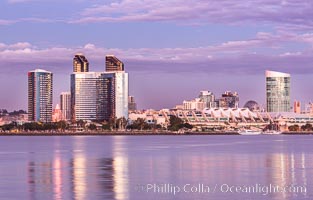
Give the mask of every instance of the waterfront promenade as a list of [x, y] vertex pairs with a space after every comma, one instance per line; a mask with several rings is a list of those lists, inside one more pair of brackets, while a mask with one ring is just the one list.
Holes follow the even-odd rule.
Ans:
[[[152, 136], [163, 135], [213, 135], [211, 136], [218, 135], [239, 135], [239, 133], [234, 131], [230, 131], [224, 132], [226, 131], [210, 132], [186, 132], [164, 131], [102, 131], [70, 132], [41, 132], [35, 131], [37, 132], [19, 132], [15, 133], [9, 132], [0, 132], [0, 136], [114, 136], [123, 135], [132, 136], [130, 135], [137, 136], [144, 136], [148, 135]], [[313, 135], [313, 132], [299, 132], [285, 131], [287, 132], [282, 132], [283, 135]]]

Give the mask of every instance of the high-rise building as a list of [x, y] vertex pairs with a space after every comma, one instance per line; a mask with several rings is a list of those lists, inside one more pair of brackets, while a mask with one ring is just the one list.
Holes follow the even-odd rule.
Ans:
[[114, 87], [115, 91], [115, 117], [119, 118], [124, 117], [127, 119], [128, 119], [128, 77], [128, 73], [126, 73], [123, 71], [119, 71], [114, 73], [115, 77], [115, 89]]
[[98, 90], [97, 99], [97, 119], [101, 120], [105, 120], [107, 121], [112, 118], [116, 117], [116, 106], [115, 99], [116, 101], [115, 94], [115, 77], [113, 73], [102, 73], [99, 78], [97, 85], [97, 92]]
[[71, 117], [73, 121], [82, 120], [109, 120], [112, 118], [119, 118], [124, 117], [128, 120], [128, 74], [124, 70], [124, 64], [114, 56], [106, 56], [106, 72], [74, 72], [71, 76]]
[[207, 108], [209, 108], [216, 107], [215, 98], [214, 94], [212, 92], [208, 91], [200, 91], [200, 93], [199, 97], [202, 102], [204, 102], [204, 106]]
[[62, 120], [66, 120], [67, 121], [71, 120], [71, 93], [69, 92], [62, 92], [60, 95], [60, 109], [62, 113]]
[[227, 91], [226, 91], [219, 100], [218, 104], [219, 104], [218, 106], [222, 108], [238, 108], [239, 106], [239, 97], [237, 92], [231, 93], [233, 92]]
[[75, 73], [71, 75], [71, 114], [72, 120], [76, 121], [81, 120], [97, 120], [97, 83], [99, 80], [100, 73], [92, 72], [87, 72], [83, 73]]
[[76, 54], [73, 59], [73, 72], [89, 72], [89, 63], [85, 56], [82, 54]]
[[128, 107], [129, 111], [133, 111], [137, 110], [137, 104], [136, 104], [134, 96], [129, 96], [128, 99]]
[[124, 117], [128, 120], [128, 73], [122, 72], [89, 72], [87, 73], [75, 73], [71, 75], [71, 94], [72, 120], [76, 121], [79, 120], [97, 120], [101, 121], [104, 120], [108, 120], [115, 117], [118, 118]]
[[107, 55], [106, 58], [106, 70], [107, 72], [118, 71], [124, 71], [124, 63], [117, 58], [113, 55]]
[[51, 122], [52, 120], [52, 109], [53, 87], [53, 75], [51, 72], [44, 70], [40, 69], [36, 69], [36, 70], [28, 72], [28, 120], [30, 121]]
[[301, 105], [300, 101], [296, 101], [298, 100], [294, 101], [294, 113], [296, 113], [300, 114], [301, 112]]
[[290, 112], [290, 74], [280, 72], [270, 71], [266, 71], [265, 76], [266, 74], [266, 94], [267, 108], [267, 112]]

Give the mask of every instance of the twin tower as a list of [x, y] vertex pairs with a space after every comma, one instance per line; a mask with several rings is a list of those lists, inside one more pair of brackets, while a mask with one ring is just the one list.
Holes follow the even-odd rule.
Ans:
[[[73, 60], [73, 73], [71, 74], [70, 89], [70, 93], [66, 93], [67, 98], [63, 98], [61, 93], [61, 109], [64, 110], [64, 119], [75, 121], [83, 120], [98, 121], [108, 121], [113, 118], [119, 118], [124, 117], [128, 120], [128, 74], [124, 70], [124, 64], [119, 59], [112, 55], [106, 55], [106, 62], [105, 71], [101, 72], [89, 72], [89, 63], [86, 57], [81, 54], [76, 54]], [[53, 79], [53, 74], [45, 70], [38, 69], [28, 72], [28, 120], [31, 121], [52, 122]]]
[[81, 54], [76, 54], [73, 60], [73, 74], [71, 74], [71, 117], [72, 121], [86, 120], [97, 121], [107, 121], [113, 118], [122, 118], [120, 117], [128, 118], [128, 74], [124, 70], [124, 64], [119, 59], [112, 55], [106, 55], [106, 64], [104, 72], [89, 72], [89, 63], [85, 56]]

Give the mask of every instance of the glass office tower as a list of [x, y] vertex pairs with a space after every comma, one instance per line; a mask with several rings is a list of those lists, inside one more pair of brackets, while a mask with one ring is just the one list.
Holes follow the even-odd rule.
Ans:
[[267, 112], [290, 112], [290, 74], [272, 71], [266, 71], [266, 94], [267, 108]]
[[36, 70], [28, 72], [28, 119], [29, 121], [44, 122], [51, 122], [52, 120], [52, 110], [53, 88], [53, 75], [51, 72], [44, 70], [40, 69], [36, 69]]

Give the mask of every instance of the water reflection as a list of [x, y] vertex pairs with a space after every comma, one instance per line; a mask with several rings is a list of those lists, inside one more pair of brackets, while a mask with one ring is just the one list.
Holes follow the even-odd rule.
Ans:
[[[250, 194], [235, 194], [218, 192], [213, 194], [198, 193], [190, 194], [176, 194], [175, 199], [271, 199], [278, 200], [301, 199], [312, 199], [313, 171], [313, 154], [309, 150], [293, 151], [282, 151], [281, 148], [263, 149], [258, 152], [251, 153], [245, 149], [231, 152], [220, 146], [216, 149], [203, 147], [199, 148], [188, 147], [182, 147], [178, 150], [172, 147], [155, 150], [161, 144], [147, 141], [139, 146], [137, 142], [132, 140], [128, 137], [114, 137], [104, 140], [82, 137], [73, 137], [69, 146], [62, 146], [62, 141], [54, 140], [59, 143], [52, 151], [44, 154], [36, 153], [20, 159], [21, 167], [25, 161], [28, 199], [73, 199], [77, 200], [86, 199], [113, 199], [117, 200], [132, 199], [173, 199], [173, 194], [138, 193], [135, 189], [136, 184], [154, 183], [159, 184], [169, 183], [178, 185], [203, 183], [211, 186], [216, 184], [241, 185], [256, 185], [254, 184], [285, 186], [293, 185], [304, 186], [308, 189], [307, 193], [293, 193], [287, 192], [264, 195], [258, 193]], [[14, 170], [4, 165], [1, 170], [11, 174]], [[12, 187], [19, 187], [20, 182], [15, 182]], [[107, 152], [104, 147], [109, 145], [111, 151]], [[4, 199], [0, 192], [0, 199]], [[148, 150], [147, 146], [154, 147]], [[247, 150], [252, 148], [247, 146]]]
[[120, 200], [129, 199], [129, 190], [128, 192], [129, 187], [129, 183], [128, 166], [129, 168], [128, 160], [126, 152], [127, 149], [124, 136], [119, 136], [121, 137], [114, 137], [113, 140], [113, 147], [112, 145], [113, 151], [113, 158], [114, 156], [113, 165], [113, 176], [114, 188], [115, 198], [116, 200]]
[[114, 189], [113, 170], [113, 159], [111, 158], [101, 158], [103, 159], [99, 159], [98, 162], [96, 169], [97, 169], [97, 183], [92, 187], [96, 187], [96, 190], [101, 193], [98, 195], [99, 199], [114, 199]]
[[52, 170], [53, 168], [51, 162], [44, 162], [37, 166], [35, 162], [29, 162], [28, 165], [28, 178], [29, 188], [30, 198], [33, 199], [53, 199], [53, 177]]
[[[307, 172], [306, 168], [307, 168], [306, 162], [305, 155], [302, 151], [301, 156], [301, 169], [300, 167], [301, 171], [301, 176], [300, 181], [302, 180], [304, 185], [306, 186], [308, 185], [307, 182], [307, 175], [306, 170]], [[311, 173], [311, 175], [313, 179], [313, 175]]]
[[[288, 154], [274, 154], [270, 157], [277, 162], [268, 168], [272, 173], [271, 181], [278, 185], [293, 185], [304, 186], [308, 189], [309, 186], [312, 185], [312, 182], [308, 182], [308, 180], [312, 180], [313, 174], [309, 173], [312, 167], [308, 166], [308, 163], [312, 163], [312, 154], [306, 154], [304, 152], [295, 154], [294, 153]], [[297, 193], [282, 193], [282, 197], [287, 198], [289, 194], [289, 196], [298, 197]], [[306, 197], [308, 196], [308, 192], [301, 194]]]
[[87, 181], [87, 164], [85, 152], [86, 152], [85, 145], [85, 141], [83, 137], [76, 137], [74, 140], [73, 155], [73, 159], [71, 163], [72, 179], [73, 189], [74, 199], [77, 200], [82, 200], [86, 199]]
[[[73, 146], [71, 152], [72, 158], [70, 158], [67, 150], [64, 154], [59, 150], [54, 151], [54, 154], [51, 161], [42, 161], [36, 157], [32, 158], [33, 161], [29, 161], [27, 165], [29, 193], [29, 199], [53, 199], [57, 200], [62, 199], [73, 199], [77, 200], [88, 199], [114, 199], [119, 198], [123, 198], [123, 192], [127, 190], [121, 188], [124, 186], [123, 177], [123, 170], [119, 167], [120, 159], [115, 160], [111, 158], [99, 158], [98, 155], [95, 156], [88, 154], [88, 149], [84, 138], [75, 138], [73, 141]], [[120, 186], [115, 193], [116, 188], [120, 183]]]
[[[313, 161], [312, 154], [300, 153], [292, 153], [252, 154], [227, 154], [221, 153], [215, 154], [198, 152], [197, 156], [193, 154], [169, 158], [168, 156], [146, 159], [146, 162], [135, 160], [145, 166], [139, 170], [130, 167], [131, 175], [135, 175], [130, 177], [131, 180], [138, 179], [134, 184], [151, 183], [157, 183], [160, 187], [165, 183], [183, 185], [188, 183], [196, 185], [200, 183], [211, 186], [225, 184], [232, 186], [271, 186], [278, 186], [281, 188], [288, 186], [299, 186], [308, 188], [312, 185], [313, 175], [312, 170], [307, 165], [307, 160]], [[270, 193], [264, 192], [260, 192], [241, 194], [220, 193], [212, 194], [177, 194], [174, 199], [183, 199], [187, 197], [199, 199], [206, 199], [212, 197], [215, 199], [241, 199], [245, 198], [252, 199], [275, 199], [279, 200], [284, 199], [302, 199], [309, 198], [308, 191], [306, 193], [304, 188], [297, 188], [298, 192], [276, 192]], [[153, 195], [157, 195], [162, 199], [170, 199], [174, 196], [170, 194], [157, 194], [152, 193], [148, 194], [140, 194], [140, 199], [148, 199], [153, 197]], [[308, 178], [308, 170], [312, 171]]]
[[54, 195], [54, 199], [57, 200], [61, 200], [62, 198], [62, 191], [63, 181], [62, 170], [62, 166], [61, 159], [59, 154], [56, 154], [55, 159], [54, 157], [53, 168], [53, 173]]

